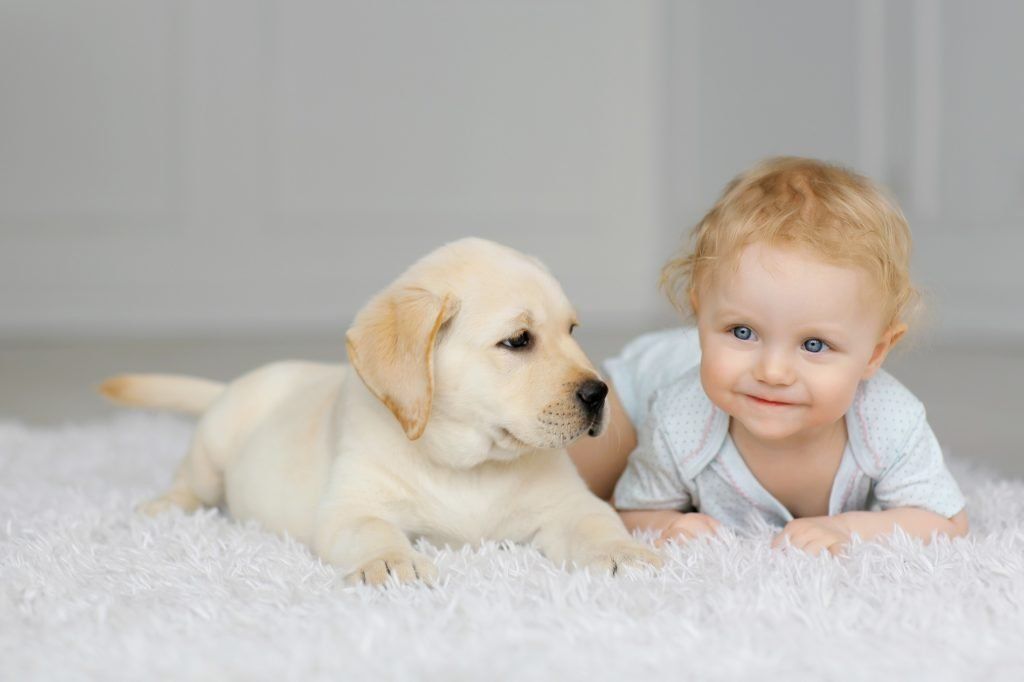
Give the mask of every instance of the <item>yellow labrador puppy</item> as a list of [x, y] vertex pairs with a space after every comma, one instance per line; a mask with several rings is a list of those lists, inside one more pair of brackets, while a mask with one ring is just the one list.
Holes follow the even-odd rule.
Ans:
[[120, 404], [171, 409], [201, 414], [191, 445], [169, 491], [140, 508], [147, 513], [223, 505], [238, 519], [256, 519], [273, 531], [286, 532], [311, 546], [320, 557], [343, 570], [350, 580], [379, 585], [388, 579], [433, 581], [438, 571], [428, 557], [414, 550], [409, 537], [424, 537], [435, 543], [471, 543], [486, 539], [532, 542], [552, 560], [615, 571], [618, 566], [662, 563], [656, 554], [629, 536], [615, 511], [588, 491], [563, 448], [585, 434], [597, 435], [605, 425], [607, 388], [573, 338], [574, 311], [554, 277], [536, 259], [482, 239], [465, 239], [444, 246], [420, 260], [364, 307], [346, 336], [350, 366], [288, 361], [265, 365], [225, 385], [201, 379], [163, 375], [125, 375], [104, 381], [101, 392]]

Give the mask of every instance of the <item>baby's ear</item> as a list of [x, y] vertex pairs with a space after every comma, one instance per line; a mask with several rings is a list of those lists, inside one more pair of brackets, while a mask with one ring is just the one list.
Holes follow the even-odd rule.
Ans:
[[900, 322], [895, 324], [891, 327], [889, 332], [890, 336], [890, 348], [896, 345], [908, 330], [907, 324]]
[[872, 354], [861, 380], [866, 380], [872, 377], [883, 364], [889, 352], [904, 335], [908, 328], [906, 324], [902, 322], [897, 322], [884, 332], [873, 350]]

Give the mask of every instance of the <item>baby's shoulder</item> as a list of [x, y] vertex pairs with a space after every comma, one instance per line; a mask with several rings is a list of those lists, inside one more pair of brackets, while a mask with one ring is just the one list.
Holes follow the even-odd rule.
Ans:
[[924, 409], [923, 404], [910, 390], [892, 375], [883, 369], [879, 369], [870, 379], [860, 382], [854, 400], [853, 407], [868, 413], [888, 411], [908, 412], [917, 413]]
[[657, 390], [652, 397], [647, 428], [658, 431], [664, 444], [680, 467], [685, 478], [692, 479], [707, 466], [719, 451], [728, 433], [729, 415], [713, 404], [704, 390], [700, 377], [700, 365], [694, 367]]
[[638, 428], [646, 419], [649, 406], [654, 394], [699, 364], [700, 358], [699, 336], [696, 327], [681, 327], [644, 334], [632, 340], [615, 356], [605, 361], [603, 366], [632, 422]]
[[922, 402], [907, 388], [888, 372], [879, 369], [873, 377], [859, 384], [846, 418], [849, 441], [859, 464], [872, 478], [881, 475], [902, 453], [913, 434], [918, 431], [925, 416], [925, 408]]
[[646, 333], [630, 341], [615, 359], [620, 362], [629, 364], [636, 373], [662, 376], [677, 377], [700, 362], [700, 347], [698, 330], [694, 327], [678, 327], [669, 329]]

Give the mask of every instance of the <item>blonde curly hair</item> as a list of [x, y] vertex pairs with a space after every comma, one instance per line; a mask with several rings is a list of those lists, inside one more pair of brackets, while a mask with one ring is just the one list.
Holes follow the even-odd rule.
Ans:
[[831, 264], [863, 268], [878, 285], [886, 329], [913, 316], [921, 306], [921, 294], [910, 281], [911, 238], [908, 223], [898, 206], [868, 178], [841, 167], [812, 159], [793, 157], [768, 158], [730, 181], [715, 205], [692, 230], [691, 244], [662, 268], [660, 286], [674, 306], [685, 314], [691, 313], [690, 298], [711, 281], [724, 264], [736, 268], [743, 247], [761, 241], [773, 246], [803, 247]]

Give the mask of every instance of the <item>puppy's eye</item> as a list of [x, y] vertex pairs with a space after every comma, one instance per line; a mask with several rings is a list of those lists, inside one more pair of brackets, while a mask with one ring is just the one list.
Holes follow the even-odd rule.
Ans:
[[500, 345], [513, 350], [519, 350], [527, 348], [532, 343], [532, 337], [529, 331], [523, 330], [515, 335], [504, 340], [498, 345]]

